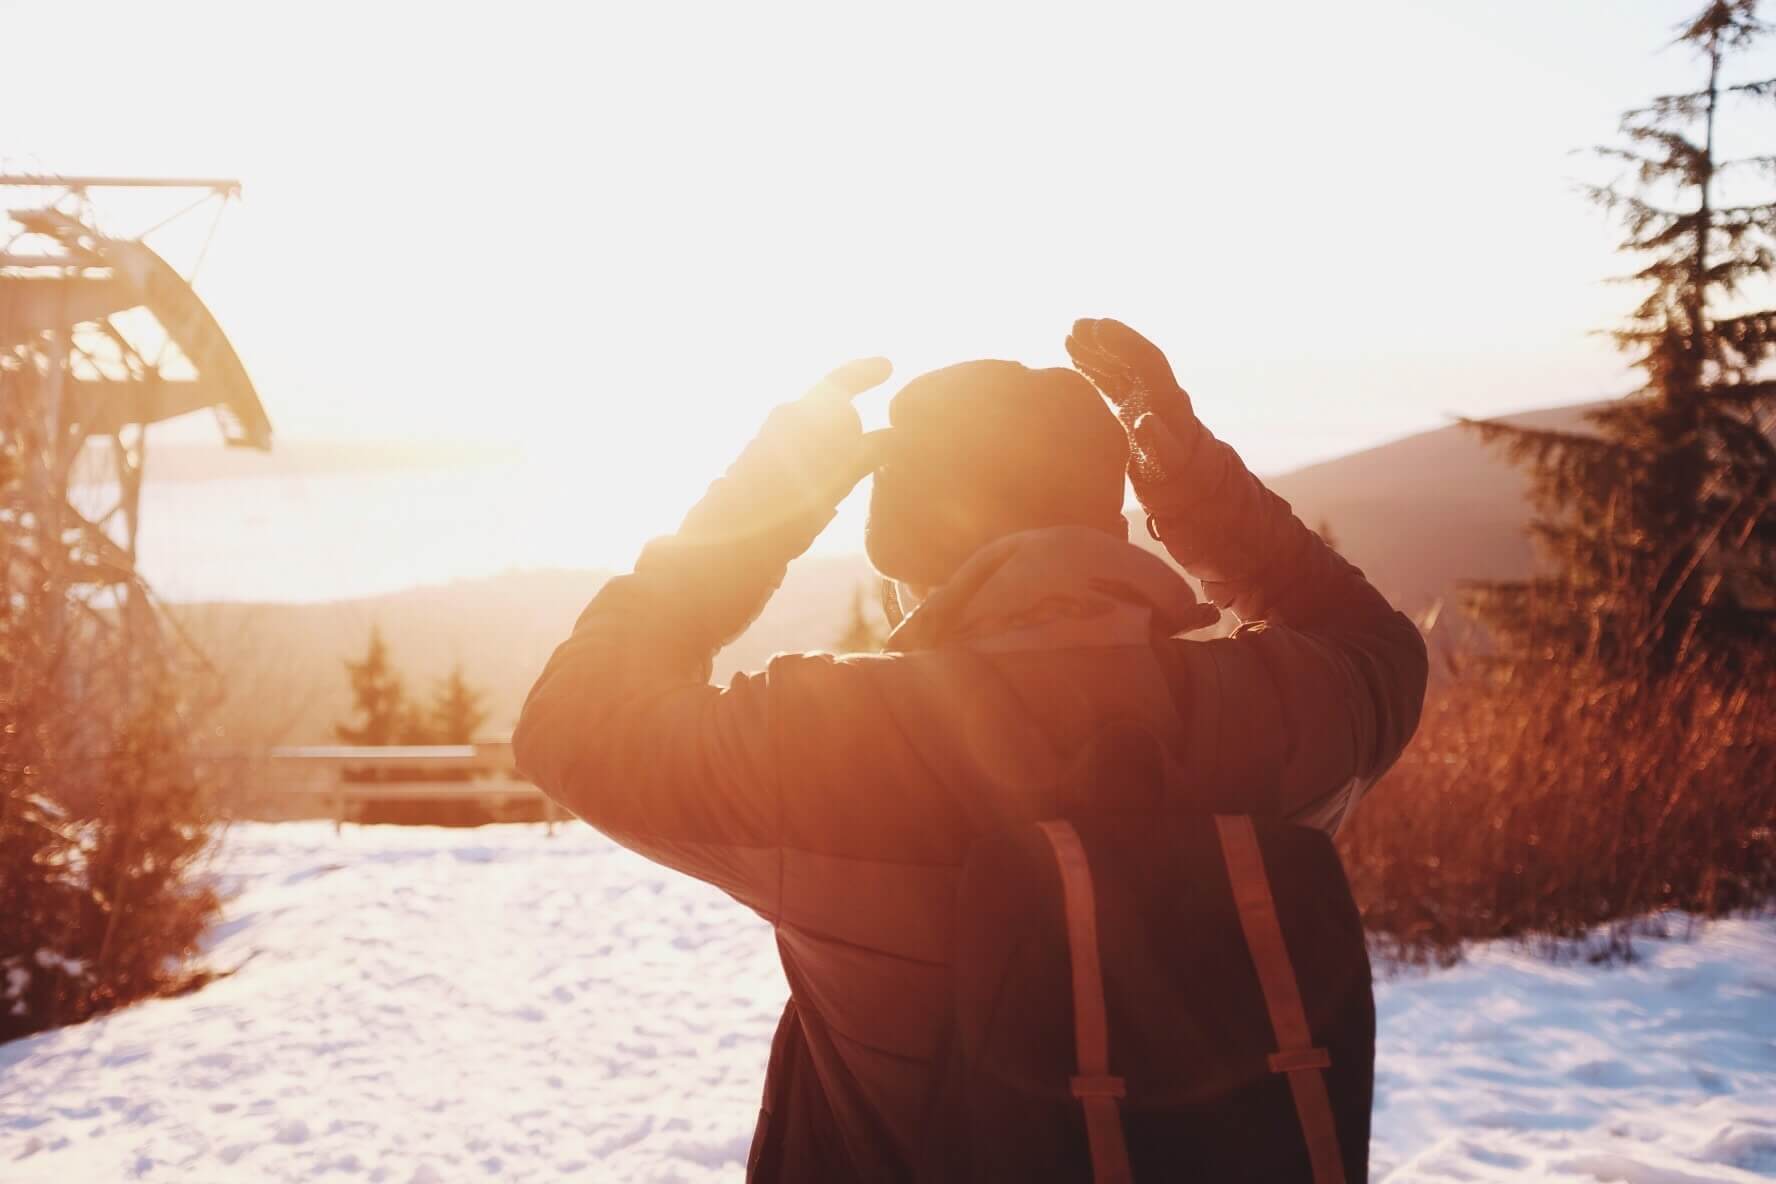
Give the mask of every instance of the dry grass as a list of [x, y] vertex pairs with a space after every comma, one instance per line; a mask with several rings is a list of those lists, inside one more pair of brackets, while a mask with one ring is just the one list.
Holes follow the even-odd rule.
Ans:
[[1341, 837], [1341, 846], [1367, 926], [1394, 955], [1410, 960], [1453, 960], [1467, 939], [1541, 937], [1569, 940], [1605, 925], [1604, 955], [1628, 956], [1633, 919], [1677, 908], [1708, 916], [1767, 906], [1776, 892], [1776, 664], [1762, 658], [1728, 676], [1692, 666], [1662, 680], [1611, 678], [1583, 667], [1469, 671], [1432, 692], [1418, 736], [1394, 771], [1371, 794]]

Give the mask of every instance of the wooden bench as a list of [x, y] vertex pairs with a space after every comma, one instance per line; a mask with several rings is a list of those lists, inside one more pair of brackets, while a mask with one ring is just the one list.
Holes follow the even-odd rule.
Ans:
[[[545, 823], [552, 835], [555, 824], [569, 815], [517, 773], [512, 761], [510, 742], [501, 741], [460, 745], [394, 746], [302, 746], [274, 748], [270, 754], [273, 763], [300, 775], [303, 792], [324, 795], [337, 833], [346, 821], [356, 821], [358, 809], [364, 803], [420, 800], [470, 802], [494, 806], [513, 801], [540, 801]], [[370, 772], [402, 775], [399, 780], [350, 776]], [[420, 779], [430, 773], [435, 779]]]

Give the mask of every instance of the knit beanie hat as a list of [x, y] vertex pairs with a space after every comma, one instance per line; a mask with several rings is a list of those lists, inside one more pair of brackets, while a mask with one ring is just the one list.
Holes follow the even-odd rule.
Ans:
[[941, 585], [979, 548], [1003, 536], [1046, 527], [1087, 526], [1124, 538], [1128, 527], [1121, 513], [1128, 448], [1124, 429], [1092, 385], [1077, 372], [1066, 369], [1033, 370], [1011, 361], [981, 360], [951, 366], [912, 379], [889, 403], [890, 430], [882, 464], [875, 472], [864, 542], [873, 567], [886, 578], [931, 587]]
[[979, 360], [952, 365], [915, 378], [893, 397], [888, 412], [895, 439], [892, 455], [935, 484], [935, 491], [963, 491], [995, 510], [1008, 530], [1083, 524], [1123, 536], [1127, 526], [1122, 514], [1128, 447], [1125, 429], [1090, 382], [1069, 368], [1032, 369], [1008, 360]]

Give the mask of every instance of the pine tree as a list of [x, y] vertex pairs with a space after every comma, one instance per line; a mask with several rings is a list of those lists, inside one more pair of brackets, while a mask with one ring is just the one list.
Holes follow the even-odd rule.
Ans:
[[467, 682], [461, 664], [456, 663], [447, 677], [436, 681], [426, 730], [429, 742], [443, 744], [471, 744], [488, 717], [484, 707], [484, 695]]
[[1477, 587], [1471, 603], [1508, 654], [1558, 660], [1589, 656], [1617, 669], [1669, 670], [1683, 656], [1730, 657], [1770, 642], [1776, 601], [1775, 450], [1770, 439], [1776, 384], [1761, 372], [1776, 347], [1776, 309], [1748, 309], [1742, 299], [1776, 271], [1776, 202], [1725, 203], [1726, 193], [1767, 192], [1776, 156], [1722, 160], [1717, 151], [1717, 125], [1732, 101], [1776, 99], [1776, 78], [1728, 83], [1722, 69], [1769, 28], [1755, 18], [1758, 0], [1711, 0], [1673, 42], [1693, 50], [1707, 70], [1706, 85], [1627, 111], [1620, 126], [1625, 143], [1597, 151], [1625, 169], [1624, 179], [1585, 191], [1626, 230], [1621, 248], [1642, 264], [1627, 280], [1644, 287], [1645, 296], [1613, 338], [1645, 378], [1639, 390], [1588, 416], [1595, 433], [1529, 430], [1498, 422], [1471, 423], [1482, 437], [1531, 470], [1535, 536], [1553, 565], [1545, 578]]
[[361, 723], [335, 725], [335, 734], [341, 740], [350, 744], [377, 746], [413, 742], [413, 713], [408, 702], [404, 681], [392, 667], [386, 645], [378, 627], [373, 625], [366, 654], [361, 660], [345, 662], [353, 694], [354, 713]]
[[393, 743], [406, 746], [418, 746], [442, 743], [434, 734], [431, 713], [426, 705], [409, 700], [403, 703]]

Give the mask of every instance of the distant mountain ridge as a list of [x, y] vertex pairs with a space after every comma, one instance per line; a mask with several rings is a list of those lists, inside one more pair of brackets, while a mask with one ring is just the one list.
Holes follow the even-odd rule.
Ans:
[[[350, 704], [342, 661], [362, 653], [372, 624], [381, 629], [416, 695], [459, 660], [471, 682], [488, 691], [489, 733], [510, 729], [528, 689], [553, 648], [568, 635], [578, 614], [611, 573], [594, 571], [523, 571], [364, 599], [318, 604], [190, 604], [173, 606], [174, 615], [229, 678], [229, 698], [220, 711], [220, 745], [231, 748], [328, 741]], [[1455, 424], [1287, 473], [1268, 482], [1310, 527], [1328, 524], [1338, 546], [1401, 608], [1416, 615], [1446, 596], [1460, 580], [1512, 578], [1530, 571], [1525, 477]], [[716, 679], [763, 665], [774, 652], [829, 648], [843, 632], [856, 591], [871, 588], [874, 579], [863, 557], [810, 555], [798, 561], [758, 622], [718, 657]], [[1591, 404], [1530, 412], [1506, 418], [1540, 427], [1579, 428]], [[1136, 512], [1130, 538], [1157, 552]]]
[[[432, 682], [460, 662], [470, 683], [487, 693], [489, 735], [510, 731], [527, 692], [554, 647], [567, 638], [580, 612], [612, 573], [580, 570], [521, 571], [361, 599], [312, 604], [174, 603], [168, 610], [227, 680], [226, 699], [218, 708], [216, 747], [232, 750], [333, 741], [333, 724], [346, 719], [351, 703], [343, 662], [362, 655], [373, 626], [381, 631], [412, 695], [429, 696]], [[806, 556], [793, 565], [781, 589], [752, 628], [718, 657], [715, 677], [723, 682], [735, 671], [761, 668], [774, 652], [831, 647], [845, 628], [857, 589], [870, 587], [872, 575], [862, 556]], [[874, 599], [866, 598], [867, 609], [879, 616]]]
[[[1534, 557], [1526, 527], [1530, 518], [1528, 474], [1509, 464], [1461, 425], [1453, 424], [1286, 473], [1266, 481], [1309, 526], [1329, 525], [1339, 549], [1403, 610], [1417, 614], [1444, 597], [1461, 581], [1519, 578], [1531, 570]], [[1607, 404], [1594, 402], [1496, 417], [1514, 423], [1541, 429], [1585, 431], [1585, 414]]]

